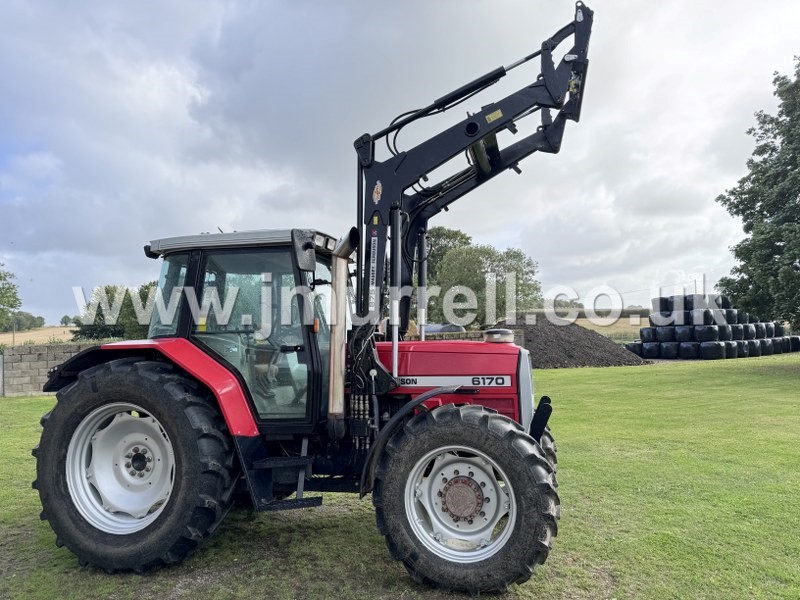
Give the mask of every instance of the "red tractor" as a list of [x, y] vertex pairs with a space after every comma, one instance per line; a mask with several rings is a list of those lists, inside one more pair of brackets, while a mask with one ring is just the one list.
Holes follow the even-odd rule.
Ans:
[[[182, 560], [196, 551], [221, 523], [240, 490], [258, 512], [318, 506], [323, 498], [305, 496], [305, 491], [372, 493], [377, 523], [391, 553], [415, 579], [438, 587], [473, 592], [505, 590], [510, 583], [525, 581], [550, 552], [559, 516], [555, 446], [546, 427], [552, 408], [544, 397], [535, 409], [529, 356], [504, 329], [487, 332], [484, 341], [425, 341], [427, 221], [464, 195], [536, 151], [558, 153], [567, 120], [579, 121], [593, 12], [578, 1], [574, 20], [541, 45], [541, 49], [505, 68], [500, 67], [419, 110], [402, 115], [381, 131], [355, 140], [358, 162], [358, 223], [341, 241], [315, 230], [265, 230], [159, 239], [144, 247], [147, 257], [162, 259], [158, 301], [147, 340], [107, 344], [84, 351], [53, 370], [43, 390], [57, 393], [57, 406], [43, 418], [35, 485], [58, 546], [66, 545], [81, 561], [108, 570], [143, 571]], [[542, 69], [535, 81], [404, 152], [396, 149], [396, 133], [414, 121], [450, 109], [536, 57]], [[411, 307], [408, 293], [416, 277], [420, 341], [405, 340]], [[432, 171], [465, 155], [468, 165], [433, 184], [427, 182]], [[519, 120], [539, 112], [540, 124], [528, 135], [514, 138]], [[391, 152], [385, 161], [375, 159], [375, 144], [383, 138]], [[558, 61], [552, 54], [567, 38], [573, 42]], [[387, 304], [390, 324], [384, 334], [380, 325]], [[498, 133], [514, 142], [501, 148]]]

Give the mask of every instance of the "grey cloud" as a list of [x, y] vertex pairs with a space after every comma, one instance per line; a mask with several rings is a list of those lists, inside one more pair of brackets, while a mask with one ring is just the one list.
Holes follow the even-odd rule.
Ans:
[[[4, 86], [0, 103], [0, 260], [18, 275], [25, 306], [53, 321], [73, 310], [70, 285], [137, 284], [153, 278], [158, 266], [142, 256], [141, 245], [152, 238], [202, 231], [314, 225], [338, 235], [354, 222], [355, 136], [382, 128], [398, 113], [425, 104], [484, 72], [528, 53], [571, 17], [573, 3], [463, 1], [383, 3], [206, 2], [143, 6], [92, 1], [78, 6], [57, 2], [5, 3], [0, 10], [5, 27], [0, 46]], [[797, 3], [705, 5], [686, 1], [658, 5], [617, 1], [597, 3], [589, 80], [582, 123], [569, 126], [560, 155], [535, 157], [522, 164], [523, 176], [505, 175], [457, 203], [435, 223], [462, 229], [482, 243], [522, 247], [539, 262], [543, 282], [567, 283], [584, 291], [602, 281], [632, 290], [704, 270], [718, 278], [733, 264], [728, 249], [742, 232], [712, 199], [741, 176], [753, 143], [743, 134], [757, 109], [774, 107], [770, 83], [772, 70], [790, 71], [800, 17]], [[405, 148], [484, 103], [528, 82], [536, 67], [529, 66], [436, 122], [425, 121], [400, 136]]]

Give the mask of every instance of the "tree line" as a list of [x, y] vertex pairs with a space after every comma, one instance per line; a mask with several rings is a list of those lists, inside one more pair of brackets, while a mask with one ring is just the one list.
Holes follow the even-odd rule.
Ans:
[[21, 306], [21, 301], [18, 294], [18, 288], [14, 281], [14, 274], [4, 269], [4, 264], [0, 262], [0, 332], [23, 331], [43, 327], [46, 320], [40, 316], [36, 316], [28, 312], [18, 310]]

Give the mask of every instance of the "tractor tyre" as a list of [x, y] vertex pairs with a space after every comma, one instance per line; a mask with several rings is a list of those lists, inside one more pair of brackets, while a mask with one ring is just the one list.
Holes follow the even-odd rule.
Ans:
[[49, 522], [56, 535], [56, 546], [65, 546], [76, 554], [81, 565], [94, 565], [110, 572], [128, 570], [139, 572], [180, 561], [195, 552], [223, 520], [230, 507], [236, 480], [237, 465], [231, 440], [210, 394], [193, 380], [179, 373], [172, 365], [128, 357], [90, 368], [57, 394], [57, 405], [41, 419], [43, 430], [40, 443], [33, 451], [37, 464], [37, 478], [32, 487], [38, 490], [43, 509], [40, 517]]
[[475, 405], [460, 406], [446, 405], [413, 417], [390, 439], [378, 467], [373, 494], [378, 529], [384, 535], [392, 557], [402, 562], [415, 581], [447, 590], [459, 590], [475, 595], [485, 592], [503, 592], [512, 584], [528, 580], [535, 566], [546, 560], [557, 532], [560, 504], [555, 484], [554, 466], [540, 445], [512, 420]]

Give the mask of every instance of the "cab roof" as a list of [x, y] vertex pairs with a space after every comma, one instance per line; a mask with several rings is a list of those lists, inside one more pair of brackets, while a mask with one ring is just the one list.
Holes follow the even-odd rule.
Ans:
[[199, 249], [226, 248], [244, 248], [292, 245], [292, 232], [297, 231], [309, 232], [314, 238], [316, 246], [321, 250], [332, 250], [336, 241], [332, 236], [315, 230], [276, 229], [274, 230], [261, 230], [239, 231], [224, 233], [204, 233], [193, 235], [164, 238], [153, 240], [143, 248], [145, 253], [149, 258], [156, 258], [175, 252]]

